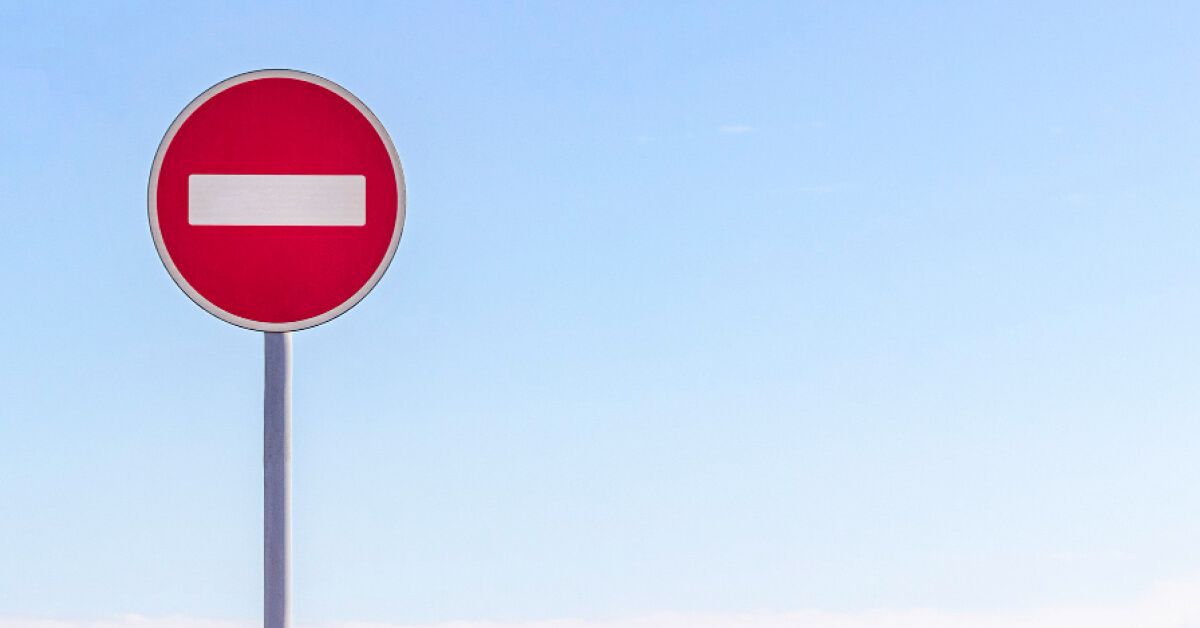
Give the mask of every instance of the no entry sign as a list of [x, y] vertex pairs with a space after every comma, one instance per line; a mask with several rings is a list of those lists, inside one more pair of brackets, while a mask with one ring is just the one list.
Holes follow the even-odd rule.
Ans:
[[405, 186], [399, 158], [382, 124], [359, 100], [339, 85], [318, 76], [290, 70], [264, 70], [239, 75], [211, 87], [188, 105], [168, 129], [153, 160], [148, 195], [150, 228], [160, 257], [178, 286], [203, 309], [232, 324], [267, 332], [295, 331], [323, 323], [350, 309], [374, 287], [392, 260], [401, 235], [405, 216]]

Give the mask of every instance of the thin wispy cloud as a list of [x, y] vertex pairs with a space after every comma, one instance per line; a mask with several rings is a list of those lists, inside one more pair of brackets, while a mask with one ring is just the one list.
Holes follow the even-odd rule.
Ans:
[[720, 133], [729, 134], [744, 134], [753, 132], [755, 129], [750, 126], [742, 124], [727, 124], [719, 127], [718, 129]]
[[[568, 619], [502, 622], [460, 621], [431, 624], [360, 622], [340, 622], [321, 624], [298, 624], [298, 628], [1193, 628], [1200, 625], [1200, 577], [1192, 580], [1161, 583], [1137, 598], [1121, 603], [1081, 605], [1059, 605], [1027, 610], [961, 611], [926, 608], [847, 612], [807, 611], [753, 614], [704, 614], [664, 613], [609, 620]], [[0, 619], [0, 628], [259, 628], [257, 621], [229, 621], [175, 617], [153, 618], [132, 615], [93, 621], [12, 618]]]
[[220, 620], [177, 616], [155, 617], [148, 617], [137, 615], [126, 615], [118, 617], [90, 620], [15, 618], [0, 618], [0, 628], [243, 628], [258, 627], [262, 622], [230, 620]]

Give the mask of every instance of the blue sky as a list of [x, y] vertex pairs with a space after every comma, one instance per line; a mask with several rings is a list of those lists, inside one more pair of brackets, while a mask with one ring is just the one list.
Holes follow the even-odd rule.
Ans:
[[522, 3], [2, 4], [0, 8], [0, 206], [0, 283], [9, 295], [0, 314], [0, 623], [138, 616], [250, 621], [261, 613], [261, 337], [208, 316], [176, 288], [156, 257], [145, 219], [145, 182], [160, 136], [187, 101], [223, 78], [255, 68], [288, 67], [325, 75], [362, 97], [389, 129], [404, 164], [409, 194], [406, 230], [393, 266], [373, 293], [347, 316], [295, 336], [295, 616], [308, 624], [581, 621], [682, 612], [700, 617], [776, 617], [812, 608], [853, 617], [870, 609], [926, 608], [978, 617], [1042, 608], [1137, 606], [1146, 592], [1200, 576], [1199, 388], [1196, 384], [1200, 212], [1200, 55], [1194, 6], [1042, 3]]

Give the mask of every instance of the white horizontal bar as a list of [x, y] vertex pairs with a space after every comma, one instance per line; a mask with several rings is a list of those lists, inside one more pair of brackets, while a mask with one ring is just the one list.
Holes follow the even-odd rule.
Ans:
[[254, 175], [194, 174], [189, 176], [188, 197], [188, 220], [191, 225], [263, 226], [364, 226], [366, 219], [365, 196], [365, 177], [361, 175]]

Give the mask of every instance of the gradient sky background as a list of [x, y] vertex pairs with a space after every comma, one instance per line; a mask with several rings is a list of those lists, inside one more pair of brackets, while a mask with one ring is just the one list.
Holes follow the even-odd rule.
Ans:
[[295, 613], [298, 620], [417, 622], [615, 617], [664, 611], [730, 613], [930, 607], [972, 612], [1123, 600], [1159, 582], [1200, 573], [1200, 333], [1200, 42], [1195, 4], [905, 3], [233, 3], [2, 3], [0, 26], [0, 283], [6, 294], [0, 325], [0, 617], [89, 618], [131, 613], [254, 620], [261, 609], [261, 336], [220, 322], [191, 303], [162, 270], [146, 227], [146, 177], [161, 134], [189, 100], [226, 76], [269, 66], [318, 72], [358, 94], [389, 128], [405, 166], [409, 220], [394, 264], [374, 292], [347, 316], [295, 336]]

